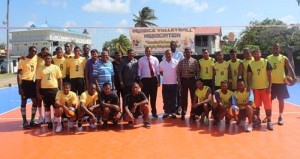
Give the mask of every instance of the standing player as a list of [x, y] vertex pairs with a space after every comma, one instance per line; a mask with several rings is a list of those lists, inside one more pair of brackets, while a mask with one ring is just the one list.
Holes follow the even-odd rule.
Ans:
[[114, 74], [115, 76], [114, 77], [115, 87], [117, 92], [116, 93], [120, 99], [121, 92], [122, 93], [121, 89], [120, 80], [118, 74], [118, 72], [120, 65], [122, 57], [122, 53], [120, 51], [116, 51], [114, 55], [114, 61], [112, 62], [113, 66]]
[[92, 49], [91, 52], [91, 58], [87, 60], [85, 70], [85, 79], [86, 87], [88, 88], [90, 84], [94, 84], [93, 73], [94, 66], [98, 61], [99, 60], [98, 55], [98, 50], [96, 49]]
[[96, 117], [99, 116], [100, 116], [101, 110], [99, 104], [97, 104], [98, 98], [98, 94], [96, 90], [96, 85], [92, 83], [91, 83], [88, 88], [88, 90], [82, 93], [80, 97], [80, 104], [78, 110], [78, 130], [81, 131], [82, 129], [82, 118], [86, 115], [90, 116], [89, 117], [89, 123], [91, 128], [96, 128], [95, 121], [96, 123]]
[[68, 117], [69, 119], [68, 125], [70, 129], [74, 127], [74, 121], [76, 121], [76, 116], [75, 112], [77, 107], [77, 96], [74, 92], [70, 91], [71, 87], [70, 83], [67, 82], [63, 84], [63, 90], [59, 90], [56, 95], [55, 100], [55, 109], [56, 107], [55, 115], [57, 123], [56, 132], [61, 132], [62, 130], [62, 124], [61, 120], [62, 116], [64, 118]]
[[200, 77], [202, 80], [204, 85], [210, 87], [212, 90], [214, 85], [213, 80], [213, 68], [215, 61], [215, 59], [210, 57], [209, 55], [209, 51], [207, 49], [203, 49], [202, 52], [202, 54], [203, 58], [199, 60], [200, 72]]
[[285, 67], [287, 68], [291, 75], [294, 80], [297, 80], [296, 77], [295, 73], [289, 62], [288, 58], [285, 56], [280, 54], [280, 45], [278, 44], [274, 44], [273, 47], [273, 54], [268, 56], [267, 58], [271, 65], [273, 69], [272, 72], [272, 81], [271, 98], [273, 101], [276, 97], [279, 103], [279, 110], [278, 125], [283, 125], [283, 120], [282, 116], [284, 109], [284, 99], [290, 98], [289, 97], [289, 93], [287, 89], [287, 87], [284, 82], [285, 76], [286, 78], [285, 71]]
[[[36, 91], [34, 91], [36, 87], [36, 83], [34, 82], [35, 74], [36, 74], [37, 58], [33, 58], [36, 54], [37, 50], [35, 46], [31, 46], [30, 48], [29, 46], [29, 52], [25, 59], [20, 59], [18, 69], [17, 80], [19, 91], [19, 93], [21, 97], [21, 111], [23, 122], [23, 129], [27, 129], [31, 127], [35, 127], [39, 126], [39, 124], [35, 122], [35, 116], [37, 108], [37, 104]], [[28, 123], [26, 116], [26, 109], [27, 99], [31, 97], [32, 103], [32, 111], [30, 125]]]
[[228, 89], [228, 82], [226, 81], [221, 81], [221, 84], [220, 89], [216, 90], [214, 93], [213, 99], [213, 104], [212, 113], [214, 118], [213, 125], [216, 126], [217, 126], [220, 121], [221, 120], [225, 117], [225, 123], [227, 126], [231, 124], [230, 123], [231, 118], [228, 112], [229, 109], [232, 104], [231, 103], [232, 96], [233, 92]]
[[[201, 78], [196, 80], [196, 86], [197, 88], [195, 92], [195, 96], [194, 96], [192, 108], [190, 120], [191, 121], [195, 120], [204, 113], [206, 118], [204, 123], [205, 125], [209, 125], [209, 112], [211, 108], [210, 101], [211, 103], [211, 88], [207, 86], [205, 86], [203, 81]], [[204, 120], [204, 118], [200, 119], [203, 120]]]
[[229, 62], [224, 61], [222, 52], [221, 51], [217, 51], [216, 54], [217, 61], [213, 67], [213, 74], [215, 81], [215, 90], [221, 89], [220, 88], [221, 81], [228, 81], [229, 87], [230, 89], [232, 82], [231, 73], [231, 69], [229, 64], [227, 63]]
[[129, 127], [133, 127], [134, 123], [134, 119], [137, 118], [141, 115], [143, 115], [144, 125], [145, 128], [150, 128], [151, 126], [149, 122], [149, 113], [148, 100], [144, 93], [138, 90], [140, 89], [139, 84], [134, 82], [132, 85], [132, 87], [131, 94], [128, 94], [125, 98], [125, 118], [128, 122]]
[[244, 81], [243, 79], [239, 79], [237, 82], [237, 89], [234, 93], [232, 97], [232, 104], [238, 106], [239, 108], [239, 122], [240, 122], [239, 126], [244, 126], [246, 117], [248, 118], [248, 124], [246, 128], [245, 126], [245, 131], [247, 132], [251, 132], [253, 129], [252, 118], [253, 120], [253, 107], [255, 108], [253, 101], [254, 101], [253, 95], [252, 91], [247, 91], [244, 85]]
[[37, 84], [36, 91], [37, 97], [39, 100], [43, 100], [44, 104], [45, 114], [45, 123], [49, 124], [48, 125], [48, 128], [52, 128], [51, 115], [51, 108], [50, 110], [51, 104], [54, 108], [55, 104], [55, 99], [57, 91], [62, 88], [62, 81], [61, 76], [62, 78], [61, 72], [58, 66], [51, 64], [52, 60], [52, 55], [47, 53], [44, 58], [45, 60], [45, 65], [39, 68], [37, 72]]
[[[74, 53], [70, 52], [72, 51], [72, 44], [68, 42], [68, 44], [67, 42], [64, 46], [65, 51], [63, 55], [65, 59], [69, 59], [70, 57], [74, 57]], [[65, 80], [66, 82], [70, 82], [70, 72], [69, 68], [66, 68], [66, 76]]]
[[245, 48], [243, 51], [243, 54], [244, 58], [240, 64], [238, 70], [238, 79], [244, 79], [245, 88], [248, 88], [247, 75], [247, 70], [249, 63], [251, 63], [254, 59], [251, 55], [251, 50], [249, 48]]
[[77, 94], [77, 95], [81, 95], [84, 91], [85, 90], [84, 77], [84, 71], [86, 63], [86, 62], [85, 58], [80, 56], [81, 49], [80, 48], [76, 46], [74, 49], [74, 52], [75, 56], [68, 59], [67, 60], [67, 68], [69, 68], [70, 72], [70, 78], [71, 86], [71, 90]]
[[62, 78], [63, 82], [67, 82], [66, 75], [66, 60], [64, 56], [63, 55], [63, 51], [61, 47], [57, 47], [55, 51], [56, 52], [56, 56], [54, 56], [52, 61], [54, 65], [58, 66], [60, 69], [62, 76]]
[[270, 63], [265, 59], [261, 58], [261, 54], [260, 50], [255, 50], [252, 52], [253, 58], [254, 56], [254, 61], [249, 64], [248, 67], [248, 87], [253, 89], [254, 96], [254, 100], [256, 108], [255, 115], [257, 119], [254, 124], [254, 126], [260, 126], [261, 122], [260, 115], [260, 108], [261, 107], [263, 102], [267, 118], [267, 129], [269, 130], [273, 130], [273, 125], [271, 121], [272, 110], [271, 93], [272, 81], [272, 77], [271, 73], [272, 71], [272, 67]]
[[117, 125], [122, 116], [121, 113], [121, 109], [119, 105], [119, 99], [117, 95], [113, 92], [111, 90], [110, 83], [106, 82], [103, 84], [103, 88], [99, 95], [99, 102], [101, 107], [102, 113], [103, 123], [102, 127], [105, 129], [108, 128], [108, 120], [110, 119], [112, 120], [114, 125]]
[[241, 62], [241, 60], [239, 59], [237, 59], [237, 55], [235, 50], [231, 49], [229, 53], [230, 53], [230, 58], [232, 59], [228, 61], [230, 66], [231, 71], [230, 69], [230, 71], [232, 76], [232, 85], [231, 90], [234, 91], [237, 89], [237, 85], [238, 73], [238, 69]]
[[83, 51], [82, 58], [83, 56], [86, 60], [86, 62], [89, 58], [90, 60], [90, 45], [88, 44], [84, 44], [83, 47]]

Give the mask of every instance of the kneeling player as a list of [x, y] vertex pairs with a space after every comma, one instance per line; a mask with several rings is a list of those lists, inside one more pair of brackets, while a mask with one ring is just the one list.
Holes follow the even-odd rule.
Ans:
[[144, 93], [138, 90], [140, 89], [139, 84], [133, 82], [131, 90], [131, 94], [128, 94], [125, 98], [125, 117], [128, 122], [129, 127], [133, 127], [133, 124], [134, 118], [138, 118], [141, 115], [143, 115], [144, 123], [144, 127], [146, 128], [150, 128], [149, 117], [149, 113], [148, 100]]
[[243, 79], [239, 79], [237, 82], [237, 91], [235, 91], [232, 97], [232, 103], [233, 105], [237, 105], [239, 108], [239, 126], [244, 126], [245, 124], [246, 116], [248, 119], [248, 124], [246, 128], [245, 129], [246, 132], [251, 132], [253, 129], [252, 118], [253, 120], [253, 99], [254, 101], [253, 95], [251, 91], [248, 92], [244, 86], [244, 81]]
[[[208, 86], [204, 86], [203, 81], [202, 79], [198, 79], [197, 81], [196, 79], [196, 85], [197, 89], [196, 89], [194, 98], [192, 108], [191, 114], [190, 121], [197, 120], [195, 119], [204, 113], [206, 117], [205, 121], [205, 125], [209, 125], [209, 112], [211, 108], [211, 106], [209, 103], [211, 100], [211, 90]], [[203, 116], [202, 118], [201, 116], [201, 120], [204, 120]]]
[[233, 92], [229, 90], [228, 89], [228, 85], [227, 81], [222, 81], [221, 84], [221, 89], [219, 89], [214, 92], [213, 105], [212, 113], [214, 118], [213, 125], [215, 126], [219, 125], [218, 124], [224, 117], [225, 115], [226, 122], [225, 122], [227, 126], [231, 124], [230, 123], [231, 118], [228, 112], [229, 109], [231, 105], [231, 100]]
[[121, 109], [119, 105], [119, 100], [118, 95], [111, 91], [110, 83], [107, 82], [103, 84], [103, 89], [100, 94], [99, 97], [100, 104], [102, 111], [103, 124], [102, 126], [103, 128], [107, 128], [108, 126], [108, 119], [110, 119], [112, 120], [114, 125], [117, 125], [119, 120], [121, 119]]
[[55, 115], [57, 123], [56, 132], [61, 132], [62, 128], [61, 117], [68, 117], [69, 119], [69, 128], [73, 128], [74, 127], [74, 123], [72, 122], [76, 121], [76, 116], [75, 111], [76, 113], [77, 96], [74, 92], [70, 91], [71, 87], [69, 82], [68, 84], [67, 82], [63, 84], [63, 90], [58, 91], [56, 95], [55, 102]]
[[80, 97], [80, 104], [78, 110], [78, 130], [81, 131], [82, 129], [82, 118], [86, 115], [90, 116], [88, 120], [91, 128], [96, 128], [95, 121], [96, 123], [96, 116], [100, 116], [101, 110], [99, 104], [95, 103], [98, 101], [98, 94], [96, 90], [96, 85], [94, 84], [90, 84], [87, 91], [83, 92]]

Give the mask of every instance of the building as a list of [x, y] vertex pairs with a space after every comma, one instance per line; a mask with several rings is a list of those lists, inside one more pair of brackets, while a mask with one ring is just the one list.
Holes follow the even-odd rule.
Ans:
[[36, 46], [39, 53], [42, 47], [48, 47], [51, 54], [55, 49], [55, 48], [59, 46], [62, 47], [66, 42], [70, 42], [77, 46], [82, 47], [82, 45], [87, 44], [92, 44], [92, 40], [85, 28], [85, 30], [82, 33], [75, 31], [67, 29], [58, 28], [52, 27], [47, 24], [44, 24], [40, 26], [31, 25], [29, 28], [20, 30], [12, 31], [11, 33], [12, 37], [11, 42], [12, 46], [12, 50], [9, 55], [16, 56], [24, 56], [28, 54], [28, 48], [31, 46]]
[[196, 54], [200, 54], [202, 53], [202, 49], [208, 49], [210, 53], [213, 53], [221, 50], [221, 38], [222, 34], [221, 27], [217, 27], [196, 27], [195, 30], [195, 50]]

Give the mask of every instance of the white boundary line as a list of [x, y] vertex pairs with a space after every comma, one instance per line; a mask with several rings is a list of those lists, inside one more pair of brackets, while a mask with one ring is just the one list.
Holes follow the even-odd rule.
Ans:
[[295, 104], [290, 102], [284, 101], [286, 103], [294, 105], [298, 107], [300, 107], [300, 105]]
[[[21, 107], [19, 106], [17, 107], [7, 111], [0, 114], [0, 116], [15, 110]], [[30, 102], [26, 104], [31, 104], [33, 102]]]

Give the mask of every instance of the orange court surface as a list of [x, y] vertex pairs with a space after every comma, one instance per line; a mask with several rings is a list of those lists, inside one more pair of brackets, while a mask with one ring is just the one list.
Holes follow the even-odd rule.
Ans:
[[[266, 123], [259, 128], [254, 128], [252, 133], [246, 133], [243, 128], [236, 126], [235, 121], [231, 123], [230, 127], [226, 128], [223, 120], [220, 126], [216, 127], [212, 127], [212, 120], [209, 126], [204, 126], [204, 124], [198, 122], [189, 124], [188, 115], [185, 121], [181, 121], [179, 118], [175, 119], [170, 118], [162, 120], [163, 106], [161, 91], [161, 86], [158, 92], [157, 103], [157, 107], [160, 114], [158, 119], [151, 118], [151, 129], [143, 128], [141, 116], [137, 121], [137, 125], [132, 128], [127, 127], [127, 122], [123, 122], [117, 127], [110, 125], [109, 130], [103, 130], [99, 124], [96, 130], [89, 128], [87, 123], [84, 124], [83, 131], [79, 132], [75, 129], [70, 129], [64, 127], [62, 133], [55, 133], [55, 129], [49, 131], [46, 125], [42, 125], [41, 128], [37, 128], [26, 130], [22, 129], [22, 122], [19, 108], [0, 115], [0, 159], [4, 159], [8, 158], [12, 159], [61, 158], [106, 158], [136, 158], [140, 159], [145, 158], [159, 158], [163, 159], [172, 158], [185, 158], [189, 159], [194, 158], [225, 158], [236, 159], [240, 158], [275, 159], [300, 159], [300, 107], [295, 105], [286, 103], [284, 115], [284, 126], [277, 125], [278, 109], [278, 104], [276, 100], [273, 103], [273, 115], [274, 131], [270, 131], [266, 129]], [[31, 105], [27, 105], [27, 117], [30, 118]], [[190, 112], [190, 104], [187, 111]], [[264, 113], [260, 118], [264, 118]]]

